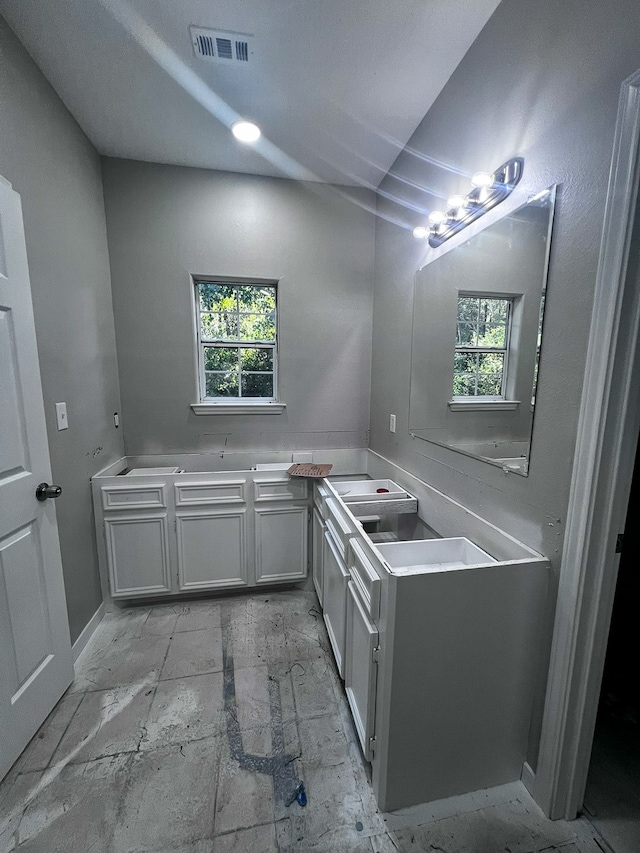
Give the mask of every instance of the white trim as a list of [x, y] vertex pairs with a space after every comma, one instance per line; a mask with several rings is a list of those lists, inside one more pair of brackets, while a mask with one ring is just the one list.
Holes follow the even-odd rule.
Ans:
[[526, 760], [523, 764], [521, 774], [521, 780], [528, 792], [531, 794], [534, 789], [536, 775], [528, 762]]
[[447, 403], [451, 411], [512, 411], [517, 409], [521, 401], [509, 400], [484, 400], [470, 399], [468, 400], [452, 400]]
[[274, 402], [244, 403], [232, 402], [234, 403], [218, 402], [203, 402], [191, 404], [192, 411], [197, 415], [227, 415], [250, 414], [280, 414], [286, 409], [286, 404]]
[[105, 614], [105, 605], [103, 601], [98, 608], [78, 637], [73, 644], [72, 648], [73, 662], [75, 664], [82, 653], [85, 649], [92, 638]]
[[535, 799], [550, 817], [572, 819], [583, 802], [617, 573], [615, 538], [624, 526], [640, 420], [640, 401], [634, 380], [640, 359], [637, 336], [640, 328], [640, 303], [635, 282], [627, 282], [627, 263], [637, 195], [640, 128], [640, 70], [622, 83], [595, 293], [563, 553], [547, 691], [535, 785]]

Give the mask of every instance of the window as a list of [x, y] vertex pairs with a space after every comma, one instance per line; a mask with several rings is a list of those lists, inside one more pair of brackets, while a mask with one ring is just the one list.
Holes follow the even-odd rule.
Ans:
[[195, 280], [200, 378], [200, 400], [206, 403], [242, 401], [248, 403], [276, 401], [277, 356], [276, 341], [276, 284], [240, 283], [206, 280]]
[[464, 398], [504, 399], [512, 306], [512, 300], [482, 295], [478, 296], [460, 295], [458, 299], [455, 355], [454, 360], [453, 393], [454, 400]]

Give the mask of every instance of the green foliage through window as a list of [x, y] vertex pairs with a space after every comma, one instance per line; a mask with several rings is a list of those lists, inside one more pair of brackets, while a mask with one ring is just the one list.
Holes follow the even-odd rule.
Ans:
[[196, 293], [198, 316], [198, 331], [202, 362], [205, 399], [247, 398], [252, 399], [275, 399], [276, 305], [276, 285], [240, 284], [196, 280]]
[[511, 310], [511, 300], [481, 296], [460, 296], [458, 300], [453, 385], [453, 397], [497, 397], [504, 396], [505, 370], [508, 345]]

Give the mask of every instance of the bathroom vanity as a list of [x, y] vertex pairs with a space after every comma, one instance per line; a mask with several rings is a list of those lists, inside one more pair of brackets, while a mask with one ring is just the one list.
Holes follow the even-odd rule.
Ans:
[[519, 780], [523, 769], [534, 693], [542, 662], [549, 565], [546, 559], [458, 503], [388, 462], [382, 477], [385, 460], [372, 454], [372, 480], [365, 475], [311, 481], [289, 477], [285, 470], [123, 473], [115, 465], [92, 480], [100, 559], [107, 595], [123, 600], [297, 582], [306, 578], [308, 561], [335, 660], [380, 808], [388, 811]]
[[281, 470], [256, 470], [223, 472], [185, 472], [165, 467], [137, 468], [128, 473], [127, 460], [121, 460], [92, 479], [99, 559], [105, 599], [149, 599], [153, 597], [297, 582], [307, 577], [309, 500], [307, 480], [290, 478]]

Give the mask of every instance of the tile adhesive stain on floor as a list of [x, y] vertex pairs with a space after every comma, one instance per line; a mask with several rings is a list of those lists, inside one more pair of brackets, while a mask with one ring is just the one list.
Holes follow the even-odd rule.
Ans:
[[273, 754], [269, 757], [257, 756], [244, 751], [242, 733], [237, 711], [235, 675], [229, 613], [226, 609], [221, 615], [223, 658], [224, 686], [224, 700], [226, 731], [232, 755], [242, 769], [272, 776], [274, 785], [274, 797], [282, 805], [290, 806], [294, 800], [306, 805], [304, 785], [296, 776], [294, 764], [296, 756], [285, 754], [282, 712], [278, 683], [275, 677], [269, 675], [270, 722]]
[[[520, 785], [509, 787], [507, 793], [478, 792], [454, 813], [440, 807], [383, 816], [376, 807], [340, 680], [335, 670], [317, 601], [310, 591], [294, 591], [119, 610], [107, 615], [77, 666], [75, 681], [0, 786], [0, 853], [276, 853], [433, 853], [603, 853], [606, 847], [587, 820], [554, 823], [546, 819]], [[303, 782], [309, 799], [305, 808], [295, 798]]]

